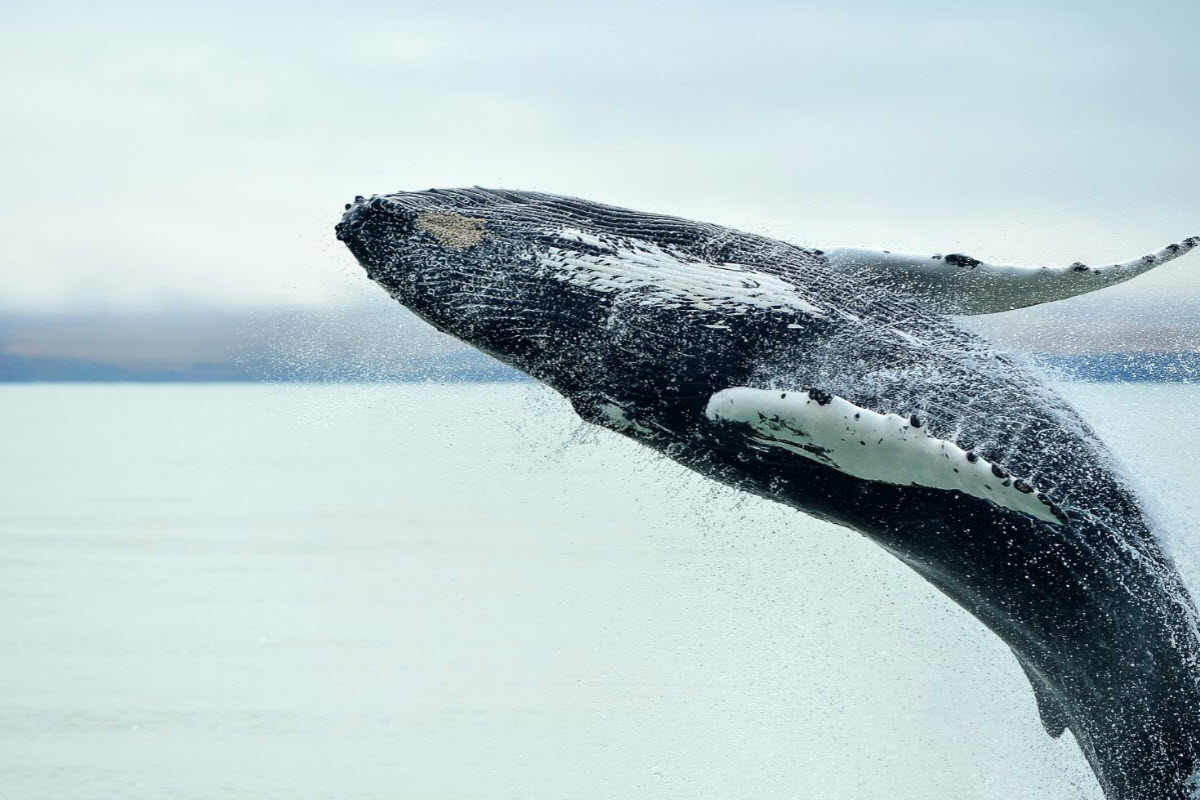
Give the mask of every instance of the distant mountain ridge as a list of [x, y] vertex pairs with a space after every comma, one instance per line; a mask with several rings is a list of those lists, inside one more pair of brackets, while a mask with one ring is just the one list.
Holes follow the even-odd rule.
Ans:
[[[270, 382], [321, 383], [396, 382], [505, 382], [530, 380], [527, 376], [475, 350], [463, 350], [434, 355], [414, 356], [386, 364], [344, 363], [341, 368], [324, 363], [310, 368], [287, 362], [270, 363], [227, 361], [181, 363], [172, 365], [116, 364], [83, 359], [16, 356], [0, 353], [0, 383], [37, 382]], [[1097, 382], [1200, 382], [1200, 353], [1192, 351], [1148, 353], [1091, 353], [1067, 356], [1031, 354], [1031, 359], [1054, 376], [1066, 380]]]
[[409, 382], [503, 382], [529, 380], [521, 373], [479, 352], [463, 350], [434, 356], [412, 356], [395, 364], [369, 365], [349, 363], [340, 369], [325, 364], [309, 369], [290, 363], [220, 362], [199, 362], [170, 365], [116, 364], [78, 359], [13, 356], [0, 353], [0, 382], [285, 382], [308, 383]]
[[1070, 355], [1051, 355], [1031, 354], [1034, 361], [1051, 372], [1069, 380], [1095, 382], [1180, 383], [1200, 383], [1200, 352], [1196, 351], [1169, 352], [1085, 353]]
[[[528, 380], [524, 375], [434, 330], [392, 303], [338, 310], [126, 315], [122, 316], [38, 315], [0, 317], [0, 382], [488, 382]], [[1088, 350], [1072, 352], [1056, 339], [1016, 341], [999, 329], [983, 333], [1063, 380], [1145, 382], [1200, 382], [1200, 348], [1192, 349], [1186, 337], [1173, 349], [1146, 347], [1121, 352], [1098, 349], [1094, 340]], [[1039, 335], [1056, 332], [1051, 324], [1024, 325], [1021, 330]], [[1080, 328], [1074, 323], [1062, 329], [1069, 334]], [[1191, 326], [1178, 327], [1190, 336]]]

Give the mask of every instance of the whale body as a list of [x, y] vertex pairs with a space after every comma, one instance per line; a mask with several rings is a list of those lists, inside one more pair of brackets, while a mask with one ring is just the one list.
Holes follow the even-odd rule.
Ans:
[[1135, 495], [1086, 421], [1032, 372], [947, 315], [997, 312], [1071, 296], [1128, 279], [1197, 247], [1196, 237], [1122, 264], [1054, 268], [994, 266], [958, 253], [923, 257], [847, 248], [821, 251], [717, 226], [552, 195], [476, 188], [394, 193], [349, 203], [335, 230], [373, 280], [427, 322], [557, 389], [585, 420], [618, 432], [716, 480], [858, 531], [881, 545], [978, 618], [1009, 645], [1033, 687], [1043, 724], [1052, 737], [1070, 728], [1108, 798], [1192, 798], [1200, 753], [1200, 637], [1195, 606]]

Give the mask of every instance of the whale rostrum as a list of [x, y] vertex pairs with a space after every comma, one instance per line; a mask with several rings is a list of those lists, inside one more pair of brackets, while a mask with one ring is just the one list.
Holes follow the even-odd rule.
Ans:
[[553, 387], [587, 421], [621, 434], [710, 478], [857, 531], [878, 543], [980, 620], [1008, 645], [1028, 678], [1043, 725], [1052, 737], [1070, 729], [1108, 799], [1191, 800], [1200, 759], [1200, 628], [1193, 601], [1138, 498], [1086, 421], [1030, 368], [962, 325], [953, 315], [989, 313], [1060, 299], [1119, 283], [1197, 247], [1191, 238], [1138, 260], [1104, 267], [1024, 268], [991, 266], [958, 253], [924, 258], [852, 249], [820, 250], [709, 224], [540, 193], [470, 188], [356, 197], [335, 229], [371, 278], [428, 323]]

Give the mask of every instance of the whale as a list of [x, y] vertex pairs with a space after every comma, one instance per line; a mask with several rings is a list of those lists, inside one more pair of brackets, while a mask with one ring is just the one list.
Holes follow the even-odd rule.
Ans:
[[347, 205], [334, 230], [372, 280], [424, 321], [559, 391], [583, 420], [618, 433], [713, 480], [854, 530], [877, 543], [973, 615], [1006, 643], [1029, 680], [1042, 724], [1052, 738], [1070, 731], [1109, 800], [1200, 797], [1200, 628], [1195, 605], [1147, 509], [1088, 423], [1024, 361], [969, 330], [961, 317], [1026, 307], [1103, 289], [1180, 257], [1200, 245], [1195, 236], [1124, 263], [1032, 267], [996, 265], [959, 253], [916, 255], [876, 250], [803, 246], [714, 225], [549, 194], [475, 187], [360, 196]]

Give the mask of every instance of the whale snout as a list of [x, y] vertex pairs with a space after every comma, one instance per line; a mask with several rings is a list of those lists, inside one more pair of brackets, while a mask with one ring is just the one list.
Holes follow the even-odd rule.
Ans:
[[337, 239], [352, 247], [356, 241], [360, 241], [372, 233], [370, 223], [386, 222], [394, 234], [407, 225], [411, 229], [411, 223], [415, 215], [401, 205], [381, 196], [376, 196], [368, 199], [358, 196], [353, 203], [347, 203], [342, 218], [335, 226], [335, 232]]
[[485, 219], [460, 203], [452, 203], [432, 192], [412, 192], [365, 198], [357, 195], [353, 203], [347, 203], [342, 218], [334, 227], [337, 239], [345, 243], [373, 280], [396, 272], [398, 268], [408, 269], [452, 260], [494, 236]]
[[381, 196], [366, 198], [358, 195], [353, 203], [347, 203], [342, 218], [334, 227], [337, 240], [344, 242], [373, 280], [382, 271], [394, 265], [406, 241], [416, 230], [414, 224], [418, 213], [402, 204]]

